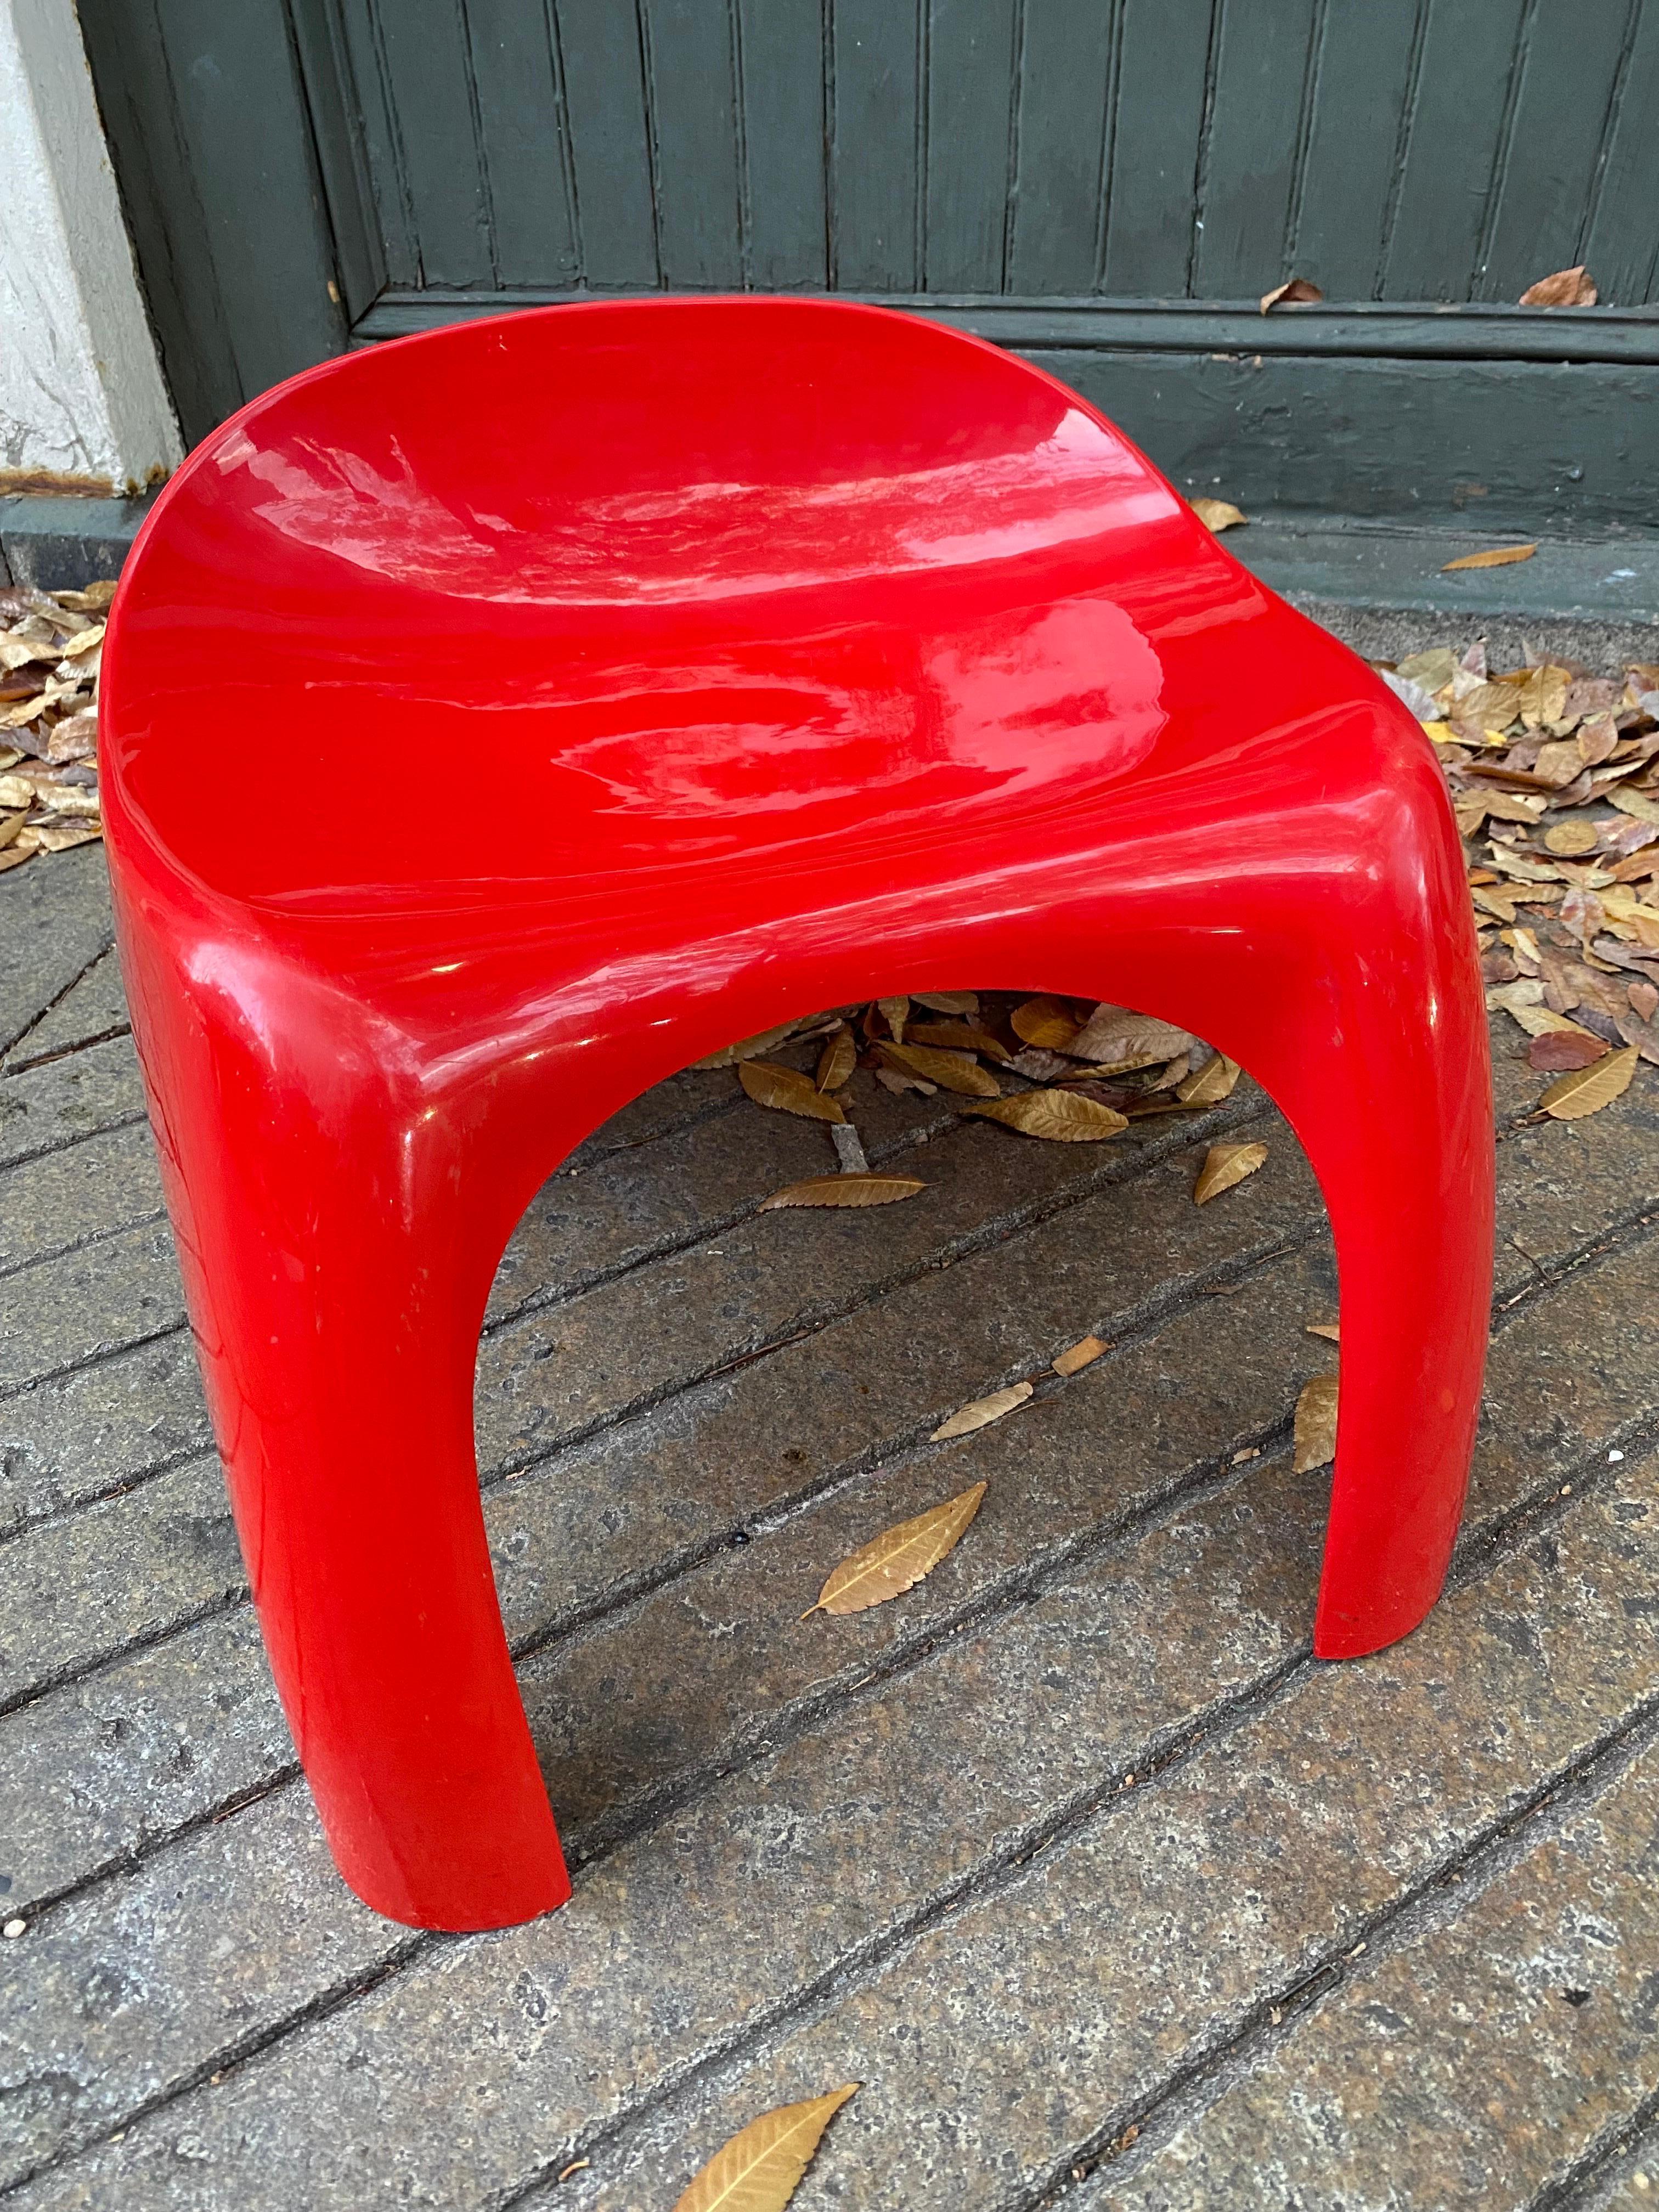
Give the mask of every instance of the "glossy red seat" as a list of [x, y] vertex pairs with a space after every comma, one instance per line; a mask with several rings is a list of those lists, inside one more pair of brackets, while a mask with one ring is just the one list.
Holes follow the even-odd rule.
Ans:
[[210, 1404], [273, 1668], [338, 1865], [367, 1901], [401, 1920], [459, 1929], [511, 1923], [562, 1902], [569, 1888], [501, 1629], [479, 1504], [471, 1415], [475, 1352], [491, 1275], [521, 1211], [563, 1155], [638, 1091], [726, 1042], [818, 1007], [878, 994], [974, 985], [1110, 998], [1190, 1027], [1247, 1066], [1283, 1105], [1314, 1163], [1334, 1226], [1341, 1279], [1343, 1396], [1316, 1649], [1353, 1656], [1401, 1637], [1433, 1603], [1455, 1540], [1477, 1416], [1491, 1279], [1493, 1160], [1485, 1019], [1457, 836], [1427, 742], [1369, 669], [1250, 578], [1122, 437], [1060, 384], [992, 348], [903, 315], [821, 302], [745, 300], [593, 304], [475, 322], [331, 363], [264, 396], [202, 446], [161, 496], [126, 568], [106, 647], [104, 773], [121, 951]]

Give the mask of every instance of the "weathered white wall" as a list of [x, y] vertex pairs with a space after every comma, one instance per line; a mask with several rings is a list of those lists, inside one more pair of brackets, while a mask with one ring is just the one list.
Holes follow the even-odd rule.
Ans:
[[[72, 0], [0, 0], [0, 493], [18, 489], [112, 490], [138, 488], [179, 459], [179, 438], [144, 312]], [[57, 486], [27, 481], [42, 475], [77, 480]]]

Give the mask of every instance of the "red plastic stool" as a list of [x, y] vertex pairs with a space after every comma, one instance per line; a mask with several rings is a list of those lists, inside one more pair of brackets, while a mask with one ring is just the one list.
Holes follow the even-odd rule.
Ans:
[[750, 299], [582, 305], [474, 322], [333, 362], [264, 395], [202, 446], [161, 495], [126, 567], [104, 657], [105, 788], [121, 954], [207, 1390], [274, 1673], [339, 1867], [365, 1900], [400, 1920], [461, 1929], [513, 1923], [562, 1902], [569, 1887], [503, 1635], [480, 1510], [471, 1411], [475, 1353], [492, 1273], [521, 1212], [562, 1157], [639, 1091], [732, 1040], [831, 1004], [963, 983], [1112, 1000], [1188, 1026], [1248, 1066], [1295, 1125], [1328, 1199], [1340, 1264], [1344, 1388], [1316, 1644], [1328, 1657], [1369, 1652], [1411, 1630], [1438, 1594], [1456, 1530], [1477, 1418], [1492, 1261], [1493, 1159], [1486, 1033], [1458, 838], [1428, 743], [1370, 671], [1241, 569], [1135, 449], [1064, 386], [997, 349], [907, 316], [840, 304]]

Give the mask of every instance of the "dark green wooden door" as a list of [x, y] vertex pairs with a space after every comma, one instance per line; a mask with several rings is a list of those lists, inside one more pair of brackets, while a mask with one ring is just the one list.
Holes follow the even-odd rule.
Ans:
[[[165, 358], [188, 430], [197, 435], [274, 378], [342, 348], [466, 314], [599, 293], [754, 289], [848, 293], [939, 313], [1043, 361], [1115, 416], [1182, 483], [1261, 504], [1592, 527], [1649, 519], [1659, 342], [1659, 0], [272, 0], [229, 9], [203, 0], [82, 0], [82, 20]], [[1604, 305], [1545, 313], [1511, 304], [1536, 276], [1588, 260]], [[1318, 283], [1327, 304], [1261, 317], [1256, 296], [1291, 273]]]

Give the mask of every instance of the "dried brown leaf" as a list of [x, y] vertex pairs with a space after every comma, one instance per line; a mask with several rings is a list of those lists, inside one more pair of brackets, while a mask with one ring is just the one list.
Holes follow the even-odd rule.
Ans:
[[1095, 1362], [1109, 1348], [1107, 1343], [1093, 1334], [1088, 1334], [1060, 1353], [1051, 1364], [1054, 1372], [1064, 1377], [1070, 1377]]
[[1195, 1203], [1203, 1205], [1259, 1170], [1267, 1158], [1267, 1146], [1262, 1143], [1221, 1144], [1210, 1146], [1193, 1193]]
[[1597, 288], [1583, 264], [1553, 273], [1533, 283], [1520, 295], [1519, 304], [1540, 307], [1595, 307], [1599, 300]]
[[765, 1054], [803, 1030], [812, 1026], [812, 1021], [798, 1019], [781, 1024], [733, 1043], [692, 1064], [695, 1070], [700, 1072], [721, 1069], [753, 1059], [763, 1057]]
[[1053, 1141], [1097, 1141], [1115, 1135], [1128, 1126], [1126, 1117], [1109, 1106], [1068, 1091], [1045, 1088], [991, 1102], [970, 1103], [959, 1110], [1000, 1121], [1025, 1135]]
[[1054, 997], [1043, 995], [1023, 1002], [1010, 1016], [1011, 1027], [1024, 1044], [1054, 1051], [1067, 1051], [1081, 1026], [1067, 1006]]
[[820, 1093], [811, 1078], [795, 1069], [762, 1060], [744, 1060], [737, 1068], [742, 1087], [750, 1098], [762, 1106], [825, 1121], [842, 1122], [846, 1118], [838, 1102]]
[[799, 1207], [839, 1207], [859, 1208], [884, 1206], [913, 1197], [927, 1186], [915, 1177], [867, 1172], [851, 1172], [808, 1178], [787, 1187], [763, 1201], [760, 1211]]
[[887, 1024], [894, 1042], [902, 1042], [911, 1002], [908, 996], [895, 996], [879, 999], [876, 1003]]
[[1299, 1474], [1315, 1470], [1331, 1462], [1335, 1455], [1339, 1395], [1339, 1377], [1327, 1375], [1313, 1376], [1303, 1388], [1296, 1404], [1293, 1427], [1293, 1473]]
[[1587, 1031], [1569, 1026], [1539, 1033], [1530, 1040], [1526, 1055], [1528, 1066], [1535, 1072], [1558, 1073], [1583, 1068], [1607, 1055], [1610, 1048], [1603, 1040]]
[[857, 1045], [850, 1028], [843, 1024], [828, 1040], [821, 1054], [815, 1079], [816, 1088], [823, 1094], [838, 1090], [850, 1079], [856, 1063]]
[[1306, 1325], [1306, 1333], [1333, 1342], [1340, 1342], [1340, 1322], [1322, 1322]]
[[1504, 566], [1529, 559], [1537, 552], [1537, 545], [1534, 542], [1522, 544], [1493, 547], [1458, 557], [1443, 565], [1442, 573]]
[[975, 990], [937, 993], [915, 993], [911, 994], [915, 1003], [939, 1014], [971, 1018], [978, 1016], [979, 995]]
[[1238, 1064], [1218, 1052], [1206, 1063], [1177, 1085], [1176, 1097], [1185, 1105], [1205, 1108], [1227, 1097], [1235, 1087], [1240, 1071]]
[[1211, 497], [1197, 497], [1190, 502], [1194, 514], [1208, 530], [1217, 535], [1231, 527], [1247, 524], [1249, 519], [1238, 507], [1228, 501]]
[[1034, 1390], [1030, 1382], [1022, 1381], [967, 1403], [951, 1414], [932, 1432], [930, 1441], [946, 1441], [975, 1431], [1002, 1419], [1030, 1400]]
[[828, 1577], [811, 1613], [821, 1610], [839, 1615], [862, 1611], [894, 1597], [912, 1588], [953, 1550], [977, 1511], [988, 1486], [982, 1480], [958, 1496], [890, 1528], [842, 1561]]
[[977, 1053], [998, 1063], [1007, 1064], [1012, 1057], [1000, 1039], [974, 1021], [963, 1019], [908, 1024], [908, 1040], [911, 1044], [927, 1045]]
[[967, 1053], [883, 1042], [875, 1048], [884, 1062], [902, 1073], [915, 1076], [953, 1093], [979, 1098], [998, 1098], [1001, 1092], [995, 1079]]
[[52, 595], [63, 608], [84, 614], [106, 611], [112, 604], [117, 589], [117, 579], [96, 580], [83, 590], [59, 589]]
[[1604, 713], [1583, 722], [1578, 730], [1576, 740], [1581, 758], [1587, 766], [1595, 767], [1605, 763], [1617, 748], [1620, 735], [1612, 713]]
[[1457, 657], [1450, 647], [1435, 647], [1407, 656], [1397, 663], [1395, 672], [1402, 678], [1415, 683], [1431, 694], [1437, 694], [1453, 683], [1458, 673]]
[[1325, 296], [1321, 289], [1309, 281], [1297, 277], [1292, 277], [1266, 293], [1260, 300], [1260, 312], [1265, 315], [1277, 305], [1313, 303], [1322, 301]]
[[1600, 1110], [1618, 1097], [1629, 1087], [1638, 1058], [1638, 1047], [1630, 1046], [1600, 1059], [1589, 1066], [1564, 1074], [1543, 1093], [1539, 1106], [1554, 1119], [1577, 1119]]
[[1098, 1005], [1067, 1049], [1071, 1054], [1111, 1073], [1123, 1073], [1165, 1062], [1192, 1049], [1194, 1042], [1189, 1033], [1162, 1020], [1109, 1004]]
[[855, 2094], [860, 2084], [849, 2083], [823, 2097], [775, 2109], [757, 2118], [731, 2139], [701, 2171], [677, 2202], [673, 2212], [781, 2212], [791, 2199], [833, 2115]]
[[43, 756], [49, 763], [58, 764], [90, 758], [96, 753], [98, 743], [98, 720], [96, 707], [87, 707], [61, 719], [46, 735]]
[[27, 825], [19, 835], [15, 846], [19, 854], [37, 849], [52, 852], [65, 851], [102, 838], [102, 821], [74, 818]]

